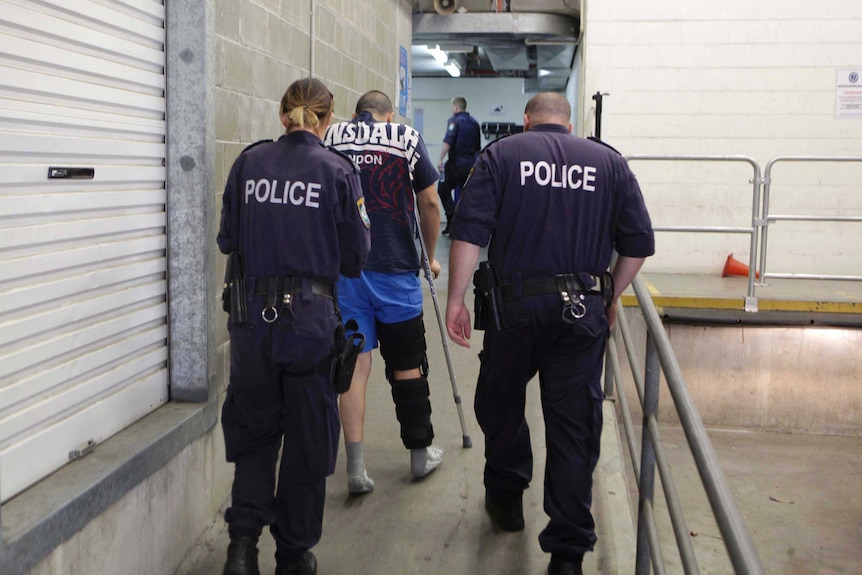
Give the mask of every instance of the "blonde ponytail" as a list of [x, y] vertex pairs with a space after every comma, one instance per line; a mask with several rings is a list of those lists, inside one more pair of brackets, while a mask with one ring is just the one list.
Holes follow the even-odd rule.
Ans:
[[300, 129], [313, 129], [318, 127], [333, 110], [334, 106], [334, 100], [332, 94], [322, 82], [316, 79], [308, 78], [293, 82], [282, 97], [280, 108], [281, 116], [287, 115], [290, 126], [294, 126]]

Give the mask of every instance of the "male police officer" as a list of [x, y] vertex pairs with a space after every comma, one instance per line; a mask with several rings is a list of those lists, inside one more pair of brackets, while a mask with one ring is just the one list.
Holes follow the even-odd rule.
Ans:
[[[280, 117], [288, 132], [275, 142], [260, 143], [244, 151], [235, 161], [226, 182], [218, 244], [223, 253], [231, 254], [230, 301], [230, 379], [222, 417], [227, 460], [236, 464], [231, 505], [225, 514], [231, 541], [223, 575], [259, 575], [256, 544], [263, 527], [268, 525], [276, 543], [277, 575], [311, 575], [316, 573], [316, 559], [310, 550], [321, 538], [326, 476], [334, 472], [339, 434], [336, 394], [330, 379], [333, 353], [340, 324], [333, 287], [340, 274], [358, 276], [370, 247], [370, 233], [358, 172], [350, 160], [324, 148], [321, 139], [333, 115], [332, 93], [317, 79], [302, 79], [291, 84], [281, 100]], [[276, 464], [280, 448], [283, 453], [276, 486]]]
[[418, 205], [431, 270], [436, 277], [441, 267], [434, 257], [439, 224], [439, 209], [433, 187], [438, 178], [420, 133], [408, 126], [391, 122], [394, 113], [391, 101], [386, 94], [373, 89], [359, 98], [354, 120], [333, 125], [326, 134], [327, 144], [351, 157], [360, 166], [363, 190], [370, 219], [373, 248], [360, 278], [341, 278], [338, 283], [339, 304], [346, 320], [355, 320], [365, 338], [365, 348], [359, 356], [350, 390], [341, 396], [341, 412], [347, 455], [348, 491], [355, 494], [372, 492], [374, 485], [366, 470], [362, 450], [365, 409], [365, 391], [371, 368], [371, 352], [379, 343], [401, 428], [402, 443], [411, 453], [411, 472], [414, 477], [425, 477], [442, 462], [443, 449], [432, 445], [433, 432], [425, 356], [426, 346], [422, 313], [422, 291], [418, 273], [420, 266], [414, 238], [414, 211]]
[[[570, 105], [561, 94], [541, 93], [528, 100], [524, 118], [525, 132], [496, 140], [481, 153], [457, 207], [451, 238], [449, 294], [446, 316], [448, 334], [456, 343], [469, 347], [470, 316], [463, 299], [482, 246], [489, 244], [489, 263], [480, 264], [476, 277], [478, 304], [485, 304], [477, 323], [484, 321], [485, 334], [474, 408], [485, 437], [485, 506], [494, 523], [507, 532], [524, 529], [522, 494], [532, 478], [532, 453], [524, 411], [526, 384], [538, 371], [547, 440], [544, 507], [551, 520], [538, 538], [543, 550], [552, 554], [548, 574], [579, 574], [584, 553], [593, 549], [596, 538], [590, 509], [592, 476], [599, 454], [603, 400], [600, 378], [607, 334], [616, 317], [615, 302], [654, 249], [653, 230], [639, 187], [622, 156], [600, 143], [570, 136]], [[605, 272], [615, 248], [620, 256], [611, 275]]]
[[[438, 169], [444, 172], [444, 179], [438, 184], [438, 192], [446, 217], [446, 226], [442, 233], [448, 235], [455, 210], [454, 190], [458, 187], [463, 187], [475, 160], [476, 155], [481, 147], [480, 125], [466, 110], [467, 103], [465, 98], [458, 96], [451, 100], [452, 111], [454, 115], [448, 120], [446, 132], [438, 164]], [[447, 158], [444, 167], [444, 158]]]

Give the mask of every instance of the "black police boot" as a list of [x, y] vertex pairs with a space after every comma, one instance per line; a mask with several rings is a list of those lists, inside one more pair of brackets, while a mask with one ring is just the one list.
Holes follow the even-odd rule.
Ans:
[[257, 538], [245, 537], [236, 537], [231, 539], [228, 549], [227, 556], [227, 560], [224, 567], [223, 575], [259, 575], [258, 560]]
[[525, 526], [523, 511], [522, 495], [520, 493], [506, 497], [495, 497], [486, 492], [485, 499], [485, 508], [494, 523], [501, 529], [508, 532], [522, 531]]
[[317, 564], [316, 557], [309, 551], [305, 551], [300, 559], [284, 567], [279, 566], [276, 571], [276, 575], [317, 575]]
[[556, 555], [553, 554], [548, 568], [548, 575], [583, 575], [582, 564], [583, 556], [575, 558]]

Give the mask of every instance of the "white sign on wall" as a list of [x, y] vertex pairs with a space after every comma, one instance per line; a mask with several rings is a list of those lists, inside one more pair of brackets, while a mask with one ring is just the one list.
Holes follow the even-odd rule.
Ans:
[[859, 74], [862, 73], [862, 67], [855, 69], [841, 69], [837, 70], [836, 81], [836, 110], [835, 114], [836, 118], [862, 118], [862, 79]]

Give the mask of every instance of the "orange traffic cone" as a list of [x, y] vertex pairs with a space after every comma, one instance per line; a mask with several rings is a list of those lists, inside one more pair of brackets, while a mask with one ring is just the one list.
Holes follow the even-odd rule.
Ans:
[[[725, 277], [729, 275], [742, 276], [748, 277], [749, 273], [749, 267], [741, 262], [733, 258], [733, 254], [731, 252], [728, 256], [721, 275]], [[759, 272], [755, 273], [756, 278], [759, 278]]]

